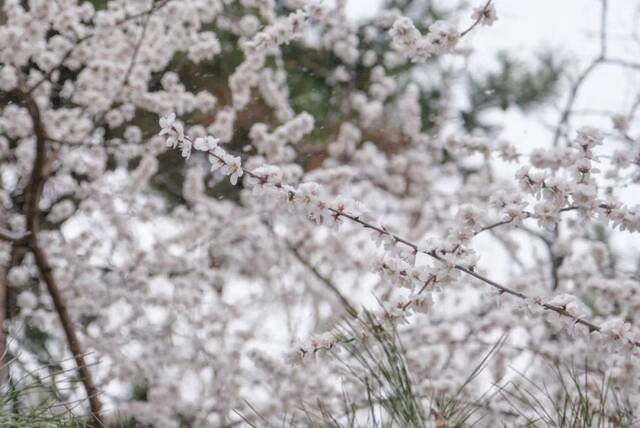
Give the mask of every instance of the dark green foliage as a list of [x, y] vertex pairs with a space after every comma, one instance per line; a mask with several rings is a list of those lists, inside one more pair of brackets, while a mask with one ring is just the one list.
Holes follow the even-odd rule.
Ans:
[[493, 345], [469, 375], [454, 395], [450, 397], [444, 396], [435, 398], [436, 407], [439, 411], [442, 418], [446, 423], [447, 427], [452, 428], [462, 428], [472, 426], [476, 426], [482, 419], [482, 414], [478, 415], [483, 402], [487, 402], [492, 397], [487, 397], [488, 393], [483, 394], [480, 398], [472, 402], [468, 402], [463, 399], [463, 393], [469, 386], [485, 369], [490, 360], [504, 343], [507, 337], [503, 336], [495, 345]]
[[556, 393], [550, 392], [545, 386], [532, 381], [526, 375], [518, 373], [521, 383], [512, 382], [501, 390], [501, 395], [526, 422], [519, 425], [526, 427], [599, 428], [613, 427], [620, 428], [635, 427], [640, 421], [636, 418], [637, 409], [631, 408], [617, 396], [609, 378], [595, 371], [588, 370], [580, 370], [570, 367], [554, 366], [552, 369], [560, 382], [562, 389]]
[[306, 416], [295, 418], [288, 413], [275, 423], [266, 419], [248, 402], [254, 416], [240, 415], [250, 427], [323, 427], [342, 428], [371, 427], [375, 428], [404, 427], [464, 428], [492, 426], [486, 418], [489, 405], [496, 400], [505, 403], [511, 408], [501, 410], [503, 427], [603, 428], [624, 428], [638, 426], [637, 409], [633, 409], [618, 396], [609, 379], [600, 372], [556, 365], [551, 367], [551, 374], [557, 377], [562, 388], [558, 391], [550, 392], [544, 383], [534, 381], [516, 371], [516, 379], [494, 387], [474, 400], [468, 398], [474, 394], [470, 390], [471, 384], [487, 367], [490, 360], [505, 343], [507, 337], [502, 337], [484, 356], [451, 396], [419, 396], [413, 386], [413, 376], [407, 364], [400, 338], [394, 328], [379, 323], [366, 313], [363, 321], [346, 322], [335, 337], [339, 344], [329, 352], [332, 359], [338, 362], [338, 369], [360, 388], [358, 397], [349, 396], [345, 391], [338, 407], [330, 407], [318, 397], [306, 397], [299, 407]]
[[440, 427], [438, 421], [444, 422], [448, 428], [461, 428], [473, 426], [483, 417], [478, 411], [487, 398], [483, 396], [473, 402], [464, 401], [463, 396], [473, 380], [484, 370], [489, 360], [502, 344], [502, 339], [487, 352], [453, 396], [428, 397], [417, 394], [413, 386], [414, 380], [406, 361], [404, 350], [397, 332], [392, 326], [381, 324], [366, 312], [361, 320], [353, 322], [345, 322], [336, 337], [339, 344], [336, 349], [330, 351], [330, 358], [337, 362], [339, 370], [358, 386], [362, 394], [355, 398], [344, 392], [339, 410], [329, 408], [318, 397], [315, 405], [310, 405], [306, 402], [299, 404], [307, 418], [296, 419], [286, 415], [281, 419], [281, 423], [273, 424], [262, 417], [259, 411], [249, 405], [260, 422], [250, 422], [248, 415], [241, 415], [250, 426], [280, 426], [293, 427], [301, 426], [343, 428], [366, 427], [382, 428], [391, 427]]
[[[5, 428], [88, 428], [93, 426], [88, 416], [84, 415], [84, 410], [87, 406], [85, 400], [70, 401], [64, 397], [69, 396], [71, 391], [75, 390], [77, 385], [67, 383], [68, 379], [62, 384], [56, 376], [63, 373], [61, 362], [52, 363], [47, 366], [32, 372], [27, 372], [24, 367], [13, 367], [17, 360], [10, 360], [2, 369], [5, 374], [18, 371], [23, 374], [17, 378], [13, 375], [3, 382], [0, 392], [0, 427]], [[107, 415], [107, 423], [106, 428], [152, 428], [151, 425], [141, 423], [132, 417], [121, 417], [117, 414]], [[135, 391], [133, 398], [140, 398], [141, 393], [146, 395], [146, 391]]]
[[[88, 426], [83, 418], [73, 415], [72, 411], [83, 407], [84, 403], [80, 402], [61, 402], [55, 398], [74, 388], [73, 385], [64, 387], [56, 384], [55, 375], [39, 376], [37, 372], [29, 372], [19, 378], [9, 377], [0, 390], [0, 426], [10, 428], [17, 427], [83, 427]], [[3, 373], [10, 372], [13, 360], [2, 367]]]
[[559, 78], [561, 73], [561, 64], [549, 53], [540, 54], [537, 58], [537, 64], [533, 67], [509, 56], [504, 52], [497, 57], [499, 65], [497, 70], [480, 77], [469, 75], [468, 80], [470, 108], [460, 113], [465, 127], [469, 132], [478, 127], [487, 127], [479, 120], [479, 114], [490, 108], [498, 108], [505, 110], [510, 107], [515, 106], [523, 110], [528, 110], [538, 106], [547, 101], [555, 95]]
[[[358, 380], [367, 391], [367, 404], [369, 411], [369, 426], [378, 426], [379, 422], [389, 426], [422, 427], [427, 423], [428, 415], [423, 402], [414, 391], [412, 378], [407, 367], [403, 349], [396, 331], [380, 325], [371, 315], [365, 314], [365, 321], [357, 324], [346, 323], [343, 333], [345, 337], [357, 337], [366, 336], [366, 340], [356, 340], [345, 343], [343, 347], [347, 350], [348, 358], [341, 358], [338, 353], [334, 355], [354, 378]], [[355, 414], [351, 414], [351, 420], [355, 420]]]

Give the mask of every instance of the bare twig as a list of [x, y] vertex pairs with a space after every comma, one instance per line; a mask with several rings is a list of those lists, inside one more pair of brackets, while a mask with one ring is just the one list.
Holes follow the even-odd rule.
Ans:
[[[29, 88], [26, 92], [30, 95], [42, 84], [50, 79], [54, 72], [60, 69], [74, 52], [80, 45], [94, 37], [95, 33], [91, 33], [77, 39], [74, 45], [68, 49], [57, 64], [50, 68], [44, 76]], [[156, 3], [149, 9], [137, 14], [129, 16], [116, 23], [115, 28], [127, 22], [146, 15], [148, 21], [148, 17], [154, 12], [166, 6], [171, 0], [163, 0]], [[144, 31], [141, 38], [141, 40], [144, 36]], [[139, 47], [139, 45], [136, 49], [136, 54]], [[130, 72], [130, 69], [127, 73], [127, 76]]]
[[[305, 267], [325, 286], [335, 295], [344, 307], [347, 312], [353, 317], [357, 317], [358, 312], [355, 308], [330, 279], [325, 276], [308, 260], [301, 253], [298, 246], [292, 244], [285, 239], [284, 243], [297, 260]], [[278, 238], [272, 226], [268, 222], [264, 221], [263, 222], [269, 231], [274, 237]]]
[[349, 301], [331, 281], [319, 272], [317, 268], [304, 258], [297, 247], [287, 242], [287, 245], [291, 252], [299, 262], [303, 265], [324, 285], [337, 297], [350, 315], [356, 317], [358, 313], [354, 306]]
[[28, 232], [24, 233], [20, 233], [11, 231], [3, 228], [0, 228], [0, 240], [8, 241], [9, 242], [13, 242], [20, 241], [27, 237], [29, 234]]
[[585, 69], [579, 74], [577, 78], [571, 86], [566, 104], [562, 112], [559, 120], [555, 128], [553, 140], [553, 146], [557, 147], [564, 129], [570, 118], [572, 109], [576, 101], [579, 92], [583, 84], [593, 71], [601, 64], [606, 61], [606, 54], [607, 50], [606, 35], [607, 12], [608, 0], [602, 0], [600, 31], [600, 51], [597, 57], [593, 59]]
[[606, 58], [603, 62], [607, 64], [615, 65], [636, 70], [640, 70], [640, 63], [622, 59], [614, 58]]
[[8, 267], [0, 263], [0, 386], [3, 386], [5, 378], [4, 373], [6, 350], [6, 336], [4, 326], [4, 322], [7, 318], [7, 312], [8, 282], [7, 273], [8, 275]]
[[144, 21], [142, 25], [141, 35], [140, 36], [134, 47], [134, 51], [123, 81], [122, 86], [118, 92], [119, 94], [124, 87], [128, 84], [131, 73], [135, 65], [137, 57], [146, 33], [149, 21], [154, 10], [157, 10], [153, 8], [146, 12]]

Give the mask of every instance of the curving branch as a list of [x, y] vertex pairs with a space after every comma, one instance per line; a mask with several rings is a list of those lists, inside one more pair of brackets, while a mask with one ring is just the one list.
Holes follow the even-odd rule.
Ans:
[[[51, 76], [63, 66], [80, 45], [94, 37], [95, 33], [91, 33], [77, 39], [74, 45], [69, 48], [63, 55], [59, 62], [48, 70], [43, 76], [26, 91], [27, 95], [31, 95], [34, 91], [44, 83], [50, 80]], [[115, 24], [115, 28], [125, 23], [146, 15], [148, 19], [151, 14], [167, 5], [172, 0], [161, 0], [156, 3], [149, 9], [139, 13], [124, 18]], [[140, 46], [135, 46], [136, 53], [129, 70], [127, 73], [127, 80], [133, 66], [133, 62]], [[146, 21], [145, 26], [141, 39], [144, 37], [144, 31], [146, 31]]]
[[[359, 313], [349, 300], [330, 279], [325, 276], [307, 259], [303, 255], [300, 250], [299, 245], [294, 245], [284, 238], [284, 244], [298, 262], [311, 272], [316, 279], [329, 289], [340, 302], [346, 311], [350, 316], [357, 317]], [[278, 237], [272, 226], [265, 221], [263, 221], [269, 232], [276, 238]]]
[[70, 350], [76, 363], [80, 379], [87, 393], [94, 425], [99, 426], [105, 426], [102, 414], [102, 404], [98, 396], [98, 392], [89, 370], [71, 318], [65, 301], [53, 274], [53, 270], [44, 251], [39, 242], [40, 218], [39, 202], [46, 177], [45, 173], [47, 132], [41, 118], [40, 110], [34, 98], [29, 93], [19, 92], [18, 94], [25, 104], [31, 118], [36, 141], [36, 153], [30, 179], [25, 212], [27, 227], [29, 234], [28, 245], [34, 256], [35, 262], [41, 277], [44, 282], [51, 297], [63, 328]]
[[4, 376], [5, 370], [6, 344], [6, 335], [4, 327], [4, 323], [7, 318], [7, 300], [9, 287], [7, 275], [8, 273], [8, 267], [0, 263], [0, 386], [4, 385], [5, 375]]
[[[554, 312], [561, 316], [572, 320], [575, 325], [581, 325], [587, 328], [589, 332], [603, 332], [602, 328], [590, 321], [570, 313], [564, 305], [557, 305], [546, 302], [538, 297], [528, 295], [506, 286], [476, 272], [473, 267], [466, 267], [455, 263], [452, 268], [475, 278], [497, 290], [500, 295], [506, 294], [534, 304], [548, 311]], [[393, 240], [394, 244], [401, 244], [411, 249], [414, 254], [421, 253], [446, 264], [444, 256], [447, 252], [430, 251], [421, 249], [418, 245], [389, 231], [381, 226], [377, 226], [363, 219], [358, 215], [351, 214], [345, 211], [343, 207], [335, 209], [322, 202], [322, 209], [326, 209], [336, 221], [340, 218], [346, 219], [353, 223], [357, 223], [365, 229], [372, 230]], [[270, 182], [268, 176], [262, 176], [237, 164], [230, 162], [214, 150], [208, 150], [209, 157], [230, 169], [228, 175], [235, 174], [235, 180], [240, 175], [244, 174], [256, 180], [261, 186]], [[289, 188], [281, 183], [269, 183], [275, 188], [286, 193], [288, 199], [292, 201], [299, 197], [295, 189]], [[183, 135], [172, 124], [168, 128], [184, 141], [188, 141], [190, 145], [194, 146], [194, 141]], [[632, 347], [640, 347], [640, 341], [625, 338]], [[580, 209], [576, 206], [564, 207], [560, 212], [565, 212]], [[606, 203], [599, 207], [607, 207]]]
[[607, 41], [606, 37], [607, 25], [607, 18], [608, 0], [602, 0], [601, 14], [600, 19], [600, 52], [578, 76], [571, 86], [569, 92], [569, 96], [566, 103], [559, 120], [555, 128], [553, 139], [553, 147], [557, 147], [565, 127], [569, 121], [573, 107], [577, 99], [578, 94], [583, 84], [586, 80], [598, 66], [608, 61], [606, 57], [607, 53]]
[[11, 243], [23, 240], [24, 238], [28, 237], [29, 233], [28, 232], [22, 233], [15, 232], [2, 228], [0, 228], [0, 240], [3, 240]]
[[355, 308], [330, 279], [326, 277], [314, 266], [306, 259], [302, 255], [297, 247], [289, 243], [285, 244], [298, 261], [304, 266], [323, 284], [335, 295], [344, 307], [347, 312], [353, 317], [357, 317], [358, 312]]

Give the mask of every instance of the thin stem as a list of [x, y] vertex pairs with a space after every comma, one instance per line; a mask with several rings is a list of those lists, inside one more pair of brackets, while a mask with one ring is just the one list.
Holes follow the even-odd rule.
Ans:
[[0, 228], [0, 240], [8, 241], [9, 242], [13, 242], [20, 241], [27, 237], [29, 234], [28, 232], [24, 233], [20, 233], [11, 231], [3, 228]]
[[300, 263], [312, 272], [313, 275], [335, 295], [350, 315], [356, 318], [358, 313], [355, 308], [349, 301], [331, 281], [319, 272], [317, 268], [304, 258], [297, 247], [287, 243], [287, 245], [291, 252]]
[[[321, 273], [312, 263], [303, 256], [299, 249], [298, 245], [290, 244], [285, 238], [284, 243], [298, 261], [305, 267], [324, 285], [336, 296], [349, 314], [354, 317], [357, 317], [358, 312], [355, 308], [332, 281]], [[277, 239], [278, 237], [272, 226], [268, 222], [264, 221], [263, 222], [273, 236]]]
[[[472, 25], [465, 30], [460, 33], [460, 37], [462, 38], [463, 37], [473, 30], [482, 20], [484, 16], [481, 14], [473, 23]], [[492, 2], [492, 0], [488, 0], [484, 7], [483, 6], [483, 11], [485, 11], [488, 9]]]
[[557, 147], [564, 128], [569, 120], [573, 106], [577, 98], [579, 92], [584, 82], [595, 69], [599, 65], [605, 61], [606, 55], [606, 34], [607, 0], [602, 0], [601, 16], [600, 23], [600, 51], [597, 57], [593, 59], [589, 65], [585, 68], [572, 85], [569, 92], [569, 96], [560, 118], [555, 128], [553, 140], [553, 147]]

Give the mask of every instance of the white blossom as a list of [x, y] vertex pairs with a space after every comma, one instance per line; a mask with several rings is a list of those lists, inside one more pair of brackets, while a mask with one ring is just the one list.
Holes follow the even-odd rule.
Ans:
[[[595, 380], [606, 379], [622, 403], [637, 409], [640, 344], [635, 246], [640, 220], [637, 192], [640, 157], [634, 105], [595, 105], [597, 113], [614, 121], [605, 128], [591, 114], [592, 87], [555, 88], [559, 96], [579, 94], [577, 103], [557, 113], [525, 69], [525, 83], [512, 86], [471, 66], [475, 57], [493, 55], [473, 35], [498, 19], [492, 2], [433, 11], [414, 1], [355, 20], [348, 15], [345, 0], [318, 5], [306, 0], [250, 0], [112, 1], [102, 8], [85, 1], [3, 1], [0, 47], [0, 280], [5, 286], [4, 349], [13, 360], [2, 368], [9, 379], [30, 379], [34, 373], [44, 388], [35, 395], [57, 407], [77, 398], [78, 413], [97, 413], [95, 402], [140, 424], [167, 427], [238, 425], [238, 412], [255, 424], [279, 422], [286, 412], [294, 421], [306, 420], [300, 398], [335, 415], [345, 395], [366, 403], [357, 374], [337, 362], [356, 363], [352, 350], [376, 345], [376, 331], [397, 334], [402, 353], [416, 397], [454, 396], [466, 381], [475, 354], [503, 335], [504, 345], [495, 348], [477, 387], [486, 380], [502, 388], [510, 367], [527, 360], [527, 376], [561, 398], [566, 392], [552, 365], [575, 368]], [[507, 400], [499, 396], [479, 412], [486, 426], [512, 425]], [[635, 67], [607, 55], [592, 66], [623, 67], [632, 75]], [[512, 108], [528, 106], [528, 95], [541, 105], [514, 122]], [[541, 117], [553, 127], [549, 135], [526, 128]], [[16, 405], [27, 410], [32, 400], [17, 394]], [[62, 395], [49, 395], [58, 379], [65, 387]], [[533, 400], [547, 401], [545, 394], [532, 388]], [[488, 76], [492, 89], [481, 91]]]
[[493, 2], [487, 6], [485, 6], [474, 8], [471, 18], [475, 21], [480, 21], [481, 24], [485, 26], [492, 26], [498, 18], [496, 12]]

